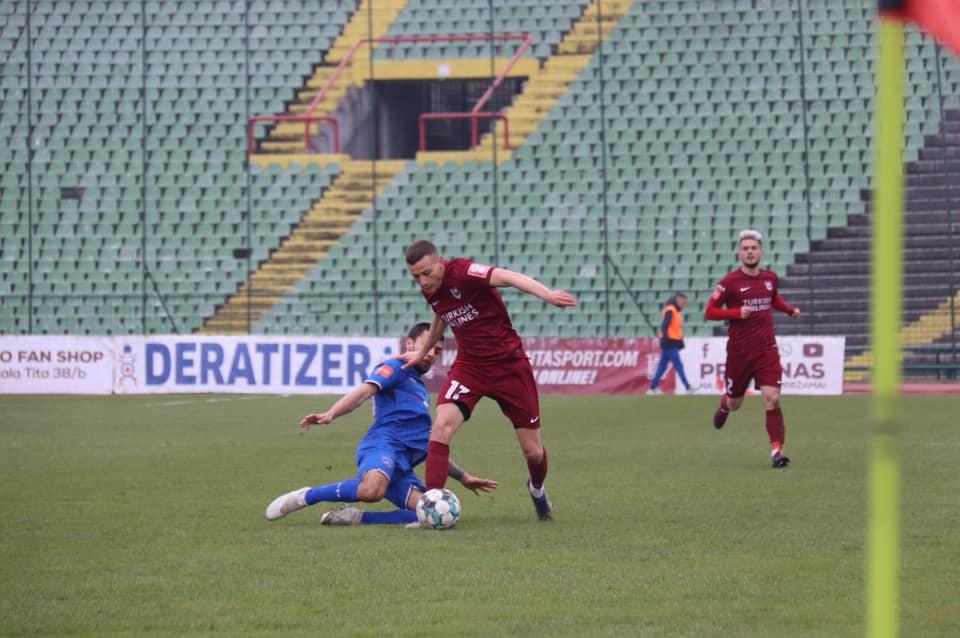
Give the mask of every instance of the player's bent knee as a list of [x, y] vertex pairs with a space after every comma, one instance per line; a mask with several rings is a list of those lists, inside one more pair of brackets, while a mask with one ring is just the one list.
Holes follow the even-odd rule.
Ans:
[[537, 431], [527, 430], [517, 430], [519, 441], [523, 455], [529, 461], [537, 463], [541, 460], [543, 453], [543, 448], [538, 434], [527, 434]]
[[458, 408], [452, 404], [443, 404], [437, 407], [437, 415], [431, 430], [430, 440], [448, 444], [453, 437], [463, 420], [462, 416]]
[[433, 426], [431, 430], [430, 437], [430, 441], [436, 441], [447, 444], [451, 441], [456, 430], [457, 429], [450, 424], [437, 421]]
[[365, 475], [358, 486], [356, 495], [358, 501], [371, 503], [378, 502], [383, 499], [386, 493], [389, 483], [385, 476], [380, 473], [372, 470]]
[[764, 406], [766, 410], [774, 410], [779, 408], [780, 404], [780, 392], [777, 390], [768, 390], [763, 393]]
[[523, 448], [523, 454], [526, 459], [531, 462], [539, 463], [542, 458], [543, 452], [542, 446], [533, 449]]
[[384, 486], [376, 485], [364, 485], [362, 482], [357, 489], [357, 500], [371, 503], [378, 502], [384, 498], [386, 490]]

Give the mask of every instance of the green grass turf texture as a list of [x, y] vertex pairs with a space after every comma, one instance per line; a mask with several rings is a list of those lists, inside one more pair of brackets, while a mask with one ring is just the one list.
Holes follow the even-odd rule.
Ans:
[[[453, 483], [466, 512], [456, 529], [440, 532], [386, 526], [327, 528], [318, 525], [322, 504], [269, 524], [262, 515], [269, 500], [290, 489], [352, 477], [354, 450], [370, 419], [367, 405], [327, 427], [302, 435], [296, 425], [301, 415], [328, 407], [332, 397], [150, 396], [146, 397], [0, 397], [0, 635], [199, 635], [690, 636], [857, 636], [863, 633], [864, 554], [869, 397], [787, 398], [784, 402], [792, 467], [784, 471], [770, 470], [760, 400], [752, 397], [719, 433], [709, 423], [717, 400], [698, 397], [544, 397], [544, 437], [550, 453], [549, 491], [558, 513], [555, 522], [538, 522], [524, 487], [526, 468], [508, 423], [488, 399], [454, 440], [453, 456], [476, 474], [502, 480], [494, 499], [476, 497]], [[960, 398], [908, 397], [903, 400], [903, 635], [944, 636], [960, 634], [960, 521], [956, 464], [960, 449]]]

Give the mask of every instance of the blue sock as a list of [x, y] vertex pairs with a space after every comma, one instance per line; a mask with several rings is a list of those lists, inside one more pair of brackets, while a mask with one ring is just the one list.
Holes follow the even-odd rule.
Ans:
[[415, 510], [395, 510], [391, 511], [385, 512], [376, 511], [378, 512], [364, 511], [361, 520], [361, 524], [373, 525], [384, 524], [404, 524], [411, 523], [417, 520], [417, 516]]
[[312, 505], [318, 502], [324, 501], [329, 502], [356, 502], [357, 488], [359, 484], [359, 479], [350, 479], [342, 481], [312, 488], [306, 493], [305, 500], [307, 505]]

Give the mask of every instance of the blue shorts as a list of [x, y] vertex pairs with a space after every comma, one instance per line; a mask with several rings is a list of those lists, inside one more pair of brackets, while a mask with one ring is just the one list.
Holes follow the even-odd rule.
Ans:
[[388, 441], [378, 440], [368, 441], [364, 440], [356, 451], [356, 460], [358, 468], [358, 478], [362, 478], [369, 470], [377, 470], [390, 479], [385, 498], [401, 509], [406, 509], [411, 490], [425, 491], [425, 484], [414, 474], [414, 468], [425, 460], [426, 452]]

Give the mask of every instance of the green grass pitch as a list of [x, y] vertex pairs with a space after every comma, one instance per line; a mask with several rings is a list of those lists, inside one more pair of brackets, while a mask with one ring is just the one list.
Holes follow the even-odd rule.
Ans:
[[[329, 426], [302, 435], [296, 423], [303, 414], [328, 407], [331, 397], [0, 397], [0, 636], [63, 635], [544, 636], [860, 636], [863, 632], [868, 397], [785, 398], [790, 469], [770, 470], [759, 399], [750, 399], [719, 433], [709, 424], [716, 400], [697, 397], [544, 397], [544, 438], [551, 455], [548, 488], [558, 515], [552, 524], [537, 521], [524, 488], [526, 469], [512, 432], [492, 402], [484, 401], [454, 441], [453, 456], [473, 472], [503, 482], [494, 498], [476, 497], [453, 484], [465, 507], [460, 525], [445, 533], [389, 527], [320, 528], [321, 504], [270, 524], [262, 516], [268, 501], [289, 489], [353, 476], [353, 451], [370, 418], [367, 406]], [[903, 635], [960, 636], [960, 481], [956, 476], [960, 447], [960, 398], [908, 397], [903, 400]]]

